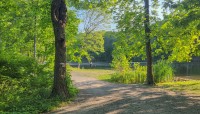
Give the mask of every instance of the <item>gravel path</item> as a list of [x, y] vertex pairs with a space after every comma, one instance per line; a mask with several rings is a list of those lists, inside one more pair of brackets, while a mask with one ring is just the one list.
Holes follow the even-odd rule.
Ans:
[[80, 74], [76, 72], [72, 72], [72, 80], [74, 80], [74, 84], [80, 89], [80, 93], [75, 101], [67, 106], [61, 108], [51, 113], [56, 114], [200, 114], [200, 96], [188, 95], [181, 93], [177, 93], [159, 88], [153, 87], [149, 87], [142, 85], [135, 84], [131, 85], [119, 84], [115, 84], [98, 80], [90, 77], [84, 77]]

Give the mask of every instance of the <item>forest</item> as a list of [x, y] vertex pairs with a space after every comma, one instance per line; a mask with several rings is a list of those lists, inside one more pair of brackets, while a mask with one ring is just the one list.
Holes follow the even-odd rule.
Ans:
[[[200, 0], [17, 0], [1, 0], [0, 3], [0, 106], [0, 113], [72, 113], [77, 114], [100, 113], [128, 113], [150, 113], [154, 114], [159, 113], [175, 113], [190, 113], [197, 114], [200, 110], [200, 23]], [[60, 107], [68, 107], [62, 110], [61, 111]], [[97, 66], [100, 62], [100, 67]], [[165, 104], [158, 104], [161, 102]]]

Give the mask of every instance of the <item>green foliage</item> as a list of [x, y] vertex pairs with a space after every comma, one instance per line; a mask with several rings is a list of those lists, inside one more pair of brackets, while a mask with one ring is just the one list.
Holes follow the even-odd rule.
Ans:
[[116, 37], [117, 32], [111, 32], [109, 31], [105, 33], [104, 36], [104, 50], [105, 52], [100, 54], [99, 60], [100, 59], [99, 61], [103, 61], [111, 63], [113, 58], [112, 57], [112, 52], [114, 47], [113, 46], [114, 41], [115, 43]]
[[91, 61], [93, 57], [93, 55], [97, 55], [102, 52], [104, 52], [104, 41], [103, 39], [104, 31], [96, 31], [89, 34], [81, 33], [80, 33], [77, 35], [76, 40], [75, 42], [74, 40], [74, 44], [72, 44], [74, 48], [72, 49], [74, 50], [68, 50], [72, 53], [68, 56], [70, 56], [70, 60], [76, 62], [80, 63], [82, 62], [82, 58], [84, 58], [84, 57], [89, 61]]
[[124, 34], [125, 33], [119, 32], [116, 36], [116, 41], [114, 43], [114, 49], [112, 53], [113, 57], [112, 66], [117, 70], [121, 72], [128, 72], [126, 71], [130, 70], [130, 64], [129, 62], [131, 58], [132, 58], [135, 53], [133, 49], [131, 38]]
[[[89, 8], [86, 10], [80, 10], [81, 14], [78, 15], [79, 17], [82, 21], [83, 22], [79, 24], [83, 27], [79, 27], [79, 31], [80, 33], [71, 41], [73, 41], [73, 45], [72, 43], [70, 47], [74, 49], [68, 51], [71, 53], [69, 55], [70, 61], [81, 63], [83, 59], [87, 59], [88, 62], [92, 61], [95, 55], [96, 56], [100, 54], [100, 53], [104, 52], [104, 42], [103, 37], [105, 32], [101, 30], [106, 29], [106, 28], [111, 19], [110, 20], [111, 15], [103, 10], [99, 8], [95, 8], [91, 9]], [[85, 2], [84, 5], [88, 3], [89, 2]]]
[[[185, 61], [189, 62], [193, 56], [199, 55], [199, 50], [200, 42], [199, 38], [200, 34], [199, 27], [199, 22], [200, 10], [198, 6], [199, 2], [196, 0], [193, 2], [189, 2], [189, 0], [184, 0], [180, 1], [175, 4], [171, 1], [166, 0], [164, 4], [165, 8], [170, 8], [165, 11], [164, 8], [164, 19], [161, 19], [158, 15], [156, 9], [158, 9], [159, 3], [158, 1], [153, 1], [151, 7], [151, 14], [149, 15], [150, 21], [150, 25], [148, 24], [150, 31], [150, 38], [145, 37], [144, 24], [145, 20], [147, 21], [144, 16], [147, 10], [144, 10], [144, 7], [142, 5], [144, 1], [140, 0], [129, 0], [131, 1], [123, 0], [119, 0], [112, 10], [115, 15], [115, 20], [118, 25], [117, 27], [120, 32], [114, 44], [113, 57], [113, 65], [117, 70], [122, 72], [121, 76], [114, 76], [126, 83], [126, 79], [131, 80], [130, 76], [126, 73], [133, 72], [129, 69], [129, 61], [131, 61], [133, 57], [140, 57], [144, 59], [149, 55], [145, 55], [148, 47], [152, 48], [152, 54], [153, 58], [157, 56], [157, 59], [161, 57], [167, 59], [172, 62], [176, 61], [180, 62]], [[160, 62], [155, 65], [155, 81], [160, 82], [169, 81], [173, 79], [173, 70], [169, 64], [169, 63]], [[149, 43], [150, 46], [145, 47]], [[145, 8], [150, 7], [149, 5]], [[146, 31], [148, 30], [146, 27]]]
[[[18, 79], [14, 79], [7, 76], [4, 76], [0, 75], [0, 94], [1, 92], [0, 101], [0, 114], [1, 112], [14, 113], [40, 113], [49, 111], [56, 107], [57, 107], [63, 102], [58, 98], [49, 99], [49, 95], [50, 95], [53, 83], [53, 78], [52, 73], [45, 73], [37, 76], [26, 77]], [[70, 76], [68, 75], [67, 81], [67, 85], [68, 85], [71, 98], [72, 98], [76, 95], [78, 91], [72, 84], [70, 80]], [[67, 99], [67, 101], [69, 100], [71, 99]]]
[[170, 13], [171, 14], [165, 14], [163, 21], [160, 23], [161, 27], [160, 27], [159, 31], [156, 31], [157, 37], [156, 41], [157, 41], [159, 45], [157, 46], [161, 46], [165, 53], [166, 53], [170, 56], [166, 57], [171, 61], [173, 61], [184, 62], [182, 61], [189, 62], [192, 58], [192, 56], [196, 56], [200, 55], [199, 48], [200, 43], [199, 38], [200, 33], [199, 29], [200, 21], [199, 19], [200, 15], [200, 8], [198, 7], [199, 3], [199, 1], [197, 0], [193, 0], [195, 1], [191, 2], [188, 0], [182, 0], [182, 1], [175, 4], [174, 4]]
[[140, 65], [139, 63], [135, 63], [134, 66], [134, 70], [132, 71], [122, 72], [118, 72], [114, 74], [111, 75], [111, 81], [115, 82], [128, 84], [133, 83], [144, 83], [146, 80], [146, 67], [144, 66], [140, 66]]
[[54, 105], [58, 105], [58, 102], [53, 103], [52, 101], [54, 101], [52, 99], [48, 99], [48, 96], [50, 93], [51, 86], [50, 86], [52, 83], [49, 75], [43, 75], [42, 76], [34, 77], [28, 77], [20, 79], [13, 79], [9, 77], [3, 76], [1, 76], [0, 92], [2, 93], [0, 99], [1, 103], [0, 110], [4, 112], [9, 112], [28, 113], [26, 112], [32, 113], [36, 113], [48, 111]]
[[[1, 92], [0, 101], [0, 113], [6, 112], [11, 113], [40, 113], [49, 111], [52, 107], [57, 106], [62, 102], [57, 98], [53, 99], [48, 98], [51, 92], [53, 81], [52, 73], [54, 61], [54, 38], [50, 14], [51, 1], [29, 0], [31, 1], [23, 0], [14, 1], [10, 0], [0, 0], [0, 12], [4, 12], [4, 15], [0, 15], [0, 94]], [[78, 25], [80, 21], [76, 17], [74, 11], [68, 10], [68, 16], [67, 29], [66, 27], [68, 41], [73, 43], [73, 40], [72, 40], [78, 31]], [[70, 95], [73, 96], [79, 91], [73, 86], [68, 71], [67, 78], [67, 83], [70, 89]], [[35, 59], [32, 58], [34, 54], [34, 38], [36, 38], [36, 45], [37, 55]], [[66, 50], [71, 50], [70, 48]], [[67, 45], [69, 44], [67, 41]]]
[[[29, 57], [33, 57], [34, 55], [34, 38], [36, 38], [36, 60], [40, 63], [48, 63], [48, 65], [53, 66], [52, 64], [54, 61], [54, 37], [51, 20], [50, 15], [50, 13], [51, 1], [45, 0], [46, 1], [34, 0], [29, 0], [31, 1], [23, 0], [16, 1], [8, 0], [10, 1], [5, 0], [1, 0], [0, 3], [0, 12], [4, 12], [4, 15], [0, 15], [0, 49], [3, 51], [8, 52], [12, 52], [12, 54], [21, 54], [25, 55]], [[68, 12], [68, 19], [66, 29], [67, 49], [68, 47], [67, 55], [73, 54], [69, 52], [73, 52], [73, 47], [71, 46], [74, 42], [75, 36], [77, 35], [78, 29], [78, 25], [80, 22], [79, 18], [78, 20], [74, 9], [73, 11], [69, 8], [67, 14]]]
[[112, 62], [112, 66], [118, 71], [124, 73], [130, 70], [130, 64], [125, 55], [121, 54], [117, 55], [120, 57], [117, 57], [115, 56]]
[[[146, 79], [146, 66], [142, 66], [138, 63], [134, 63], [133, 70], [121, 71], [117, 70], [118, 72], [114, 74], [111, 74], [111, 75], [110, 79], [109, 79], [105, 77], [104, 78], [109, 81], [123, 83], [129, 84], [130, 83], [145, 83]], [[163, 82], [168, 82], [173, 81], [174, 77], [174, 71], [171, 64], [169, 62], [162, 60], [163, 61], [158, 61], [153, 67], [153, 71], [154, 79], [156, 83]]]
[[15, 54], [15, 55], [3, 53], [0, 53], [0, 75], [9, 76], [13, 78], [19, 78], [27, 76], [32, 76], [36, 74], [37, 72], [37, 68], [38, 64], [37, 63], [34, 59], [26, 57], [26, 56], [19, 55]]
[[67, 55], [67, 60], [70, 61], [76, 60], [76, 57], [73, 55], [78, 52], [79, 48], [78, 45], [79, 47], [79, 43], [77, 38], [76, 37], [78, 33], [78, 26], [80, 22], [80, 21], [77, 17], [75, 12], [73, 11], [68, 11], [68, 19], [66, 29], [66, 39], [67, 53], [66, 51]]
[[66, 69], [67, 69], [66, 72], [66, 79], [67, 89], [68, 87], [70, 97], [72, 97], [76, 96], [79, 91], [78, 90], [73, 84], [71, 78], [71, 73], [70, 75], [71, 69], [71, 68], [69, 64], [67, 64]]
[[[53, 75], [52, 71], [47, 68], [42, 68], [44, 67], [43, 65], [39, 66], [33, 59], [27, 57], [16, 55], [14, 56], [6, 54], [1, 54], [0, 63], [1, 61], [0, 68], [1, 66], [0, 73], [0, 94], [1, 92], [0, 101], [0, 113], [6, 112], [11, 113], [40, 113], [49, 111], [58, 106], [62, 101], [58, 98], [49, 99], [49, 95], [50, 95], [53, 83]], [[69, 87], [69, 93], [72, 99], [77, 93], [79, 91], [72, 84], [69, 67], [67, 67], [67, 78], [66, 82], [68, 87]], [[22, 71], [20, 70], [23, 69]], [[69, 100], [71, 99], [66, 99]]]
[[156, 83], [163, 82], [168, 82], [173, 81], [174, 77], [174, 71], [171, 64], [167, 61], [163, 60], [161, 60], [157, 62], [153, 67], [153, 69], [154, 79]]

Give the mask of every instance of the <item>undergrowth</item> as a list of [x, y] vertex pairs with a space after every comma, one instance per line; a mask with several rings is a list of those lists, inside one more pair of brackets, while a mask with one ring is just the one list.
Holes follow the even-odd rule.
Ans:
[[158, 61], [153, 67], [153, 71], [154, 71], [153, 73], [154, 77], [154, 81], [157, 83], [164, 82], [168, 82], [173, 81], [174, 77], [174, 71], [172, 66], [169, 62], [162, 60], [160, 61]]
[[[118, 68], [116, 73], [104, 76], [102, 76], [98, 79], [106, 80], [112, 82], [123, 83], [127, 84], [138, 83], [145, 83], [147, 78], [146, 75], [147, 77], [146, 71], [147, 73], [147, 68], [146, 66], [142, 66], [138, 63], [134, 63], [134, 65], [132, 69], [129, 68], [130, 70], [123, 71], [119, 69], [118, 71]], [[153, 74], [155, 83], [166, 82], [173, 81], [174, 77], [174, 71], [170, 63], [166, 61], [162, 60], [153, 65]]]
[[146, 79], [146, 67], [144, 66], [140, 66], [139, 63], [135, 63], [137, 64], [134, 64], [134, 70], [125, 72], [119, 72], [112, 74], [111, 75], [111, 80], [114, 82], [129, 84], [132, 83], [144, 83]]
[[[1, 57], [1, 62], [5, 64], [0, 64], [0, 68], [4, 68], [0, 70], [0, 113], [29, 113], [34, 114], [46, 112], [51, 110], [63, 103], [66, 103], [77, 94], [78, 90], [72, 85], [69, 67], [67, 69], [67, 85], [69, 88], [69, 93], [71, 97], [65, 101], [62, 101], [58, 98], [49, 98], [52, 89], [53, 81], [53, 73], [48, 66], [37, 65], [36, 62], [29, 63], [34, 60], [33, 59], [25, 58], [18, 57], [18, 59], [13, 57], [13, 58], [8, 55], [7, 55], [9, 59], [8, 59]], [[20, 68], [14, 69], [19, 65]], [[17, 70], [22, 69], [21, 72]], [[17, 71], [16, 73], [11, 73], [14, 72]]]
[[[0, 82], [0, 91], [1, 95], [0, 100], [0, 112], [10, 112], [15, 113], [13, 112], [22, 113], [40, 113], [49, 111], [56, 107], [57, 107], [64, 101], [62, 101], [58, 98], [49, 98], [49, 96], [51, 92], [53, 82], [52, 84], [53, 77], [49, 74], [45, 74], [47, 75], [42, 75], [35, 77], [31, 77], [19, 79], [13, 79], [9, 77], [5, 76], [0, 76], [1, 77]], [[69, 83], [68, 83], [69, 89], [70, 94], [72, 98], [77, 94], [78, 90], [74, 87]], [[67, 103], [70, 99], [67, 99], [65, 102]], [[69, 82], [69, 78], [68, 81]]]

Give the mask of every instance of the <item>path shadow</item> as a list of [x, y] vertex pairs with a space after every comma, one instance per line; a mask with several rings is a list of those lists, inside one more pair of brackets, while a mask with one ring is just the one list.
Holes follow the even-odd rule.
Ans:
[[[73, 106], [65, 107], [57, 111], [56, 111], [52, 113], [67, 114], [104, 114], [108, 113], [121, 114], [200, 114], [200, 96], [195, 96], [191, 97], [185, 96], [180, 93], [169, 94], [168, 92], [159, 88], [150, 87], [143, 85], [134, 84], [132, 85], [118, 84], [114, 84], [110, 83], [102, 84], [102, 81], [94, 80], [93, 81], [77, 82], [76, 85], [80, 87], [85, 86], [83, 89], [80, 89], [80, 92]], [[103, 99], [102, 98], [106, 99], [101, 102], [98, 103], [100, 104], [91, 104], [87, 102], [93, 102], [93, 100], [100, 99], [100, 101]], [[79, 104], [86, 104], [84, 105], [79, 107], [75, 110], [67, 110], [70, 108]], [[154, 89], [160, 89], [160, 91], [156, 92], [152, 91], [150, 91]], [[100, 85], [97, 87], [93, 85], [95, 85]]]

